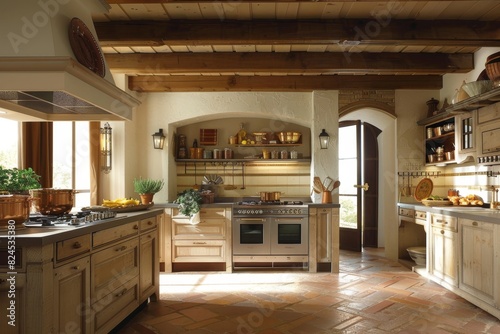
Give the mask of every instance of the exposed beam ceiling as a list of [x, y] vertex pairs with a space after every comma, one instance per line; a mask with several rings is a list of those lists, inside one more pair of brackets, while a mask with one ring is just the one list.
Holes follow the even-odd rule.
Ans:
[[368, 0], [345, 0], [341, 1], [247, 0], [217, 2], [190, 0], [107, 0], [111, 7], [110, 14], [95, 19], [95, 28], [107, 62], [113, 72], [130, 74], [130, 89], [141, 91], [199, 91], [298, 90], [356, 88], [419, 89], [439, 89], [442, 85], [442, 75], [449, 73], [467, 73], [474, 69], [474, 52], [483, 47], [500, 47], [500, 16], [491, 14], [500, 7], [499, 1], [449, 0], [412, 0], [403, 2]]

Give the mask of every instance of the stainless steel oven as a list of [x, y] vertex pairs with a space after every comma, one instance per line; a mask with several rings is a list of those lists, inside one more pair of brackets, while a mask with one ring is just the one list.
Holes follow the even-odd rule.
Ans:
[[233, 267], [307, 267], [308, 261], [308, 205], [294, 204], [271, 204], [258, 202], [258, 204], [235, 205], [233, 209]]

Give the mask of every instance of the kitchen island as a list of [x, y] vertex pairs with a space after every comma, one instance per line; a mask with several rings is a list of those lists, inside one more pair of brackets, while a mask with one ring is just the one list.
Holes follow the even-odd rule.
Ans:
[[446, 288], [500, 319], [500, 210], [479, 207], [463, 206], [448, 206], [436, 207], [414, 204], [398, 203], [399, 209], [413, 210], [417, 212], [426, 212], [424, 223], [426, 234], [426, 267], [414, 267], [415, 271]]
[[79, 226], [26, 228], [12, 225], [11, 232], [0, 231], [0, 292], [3, 296], [0, 300], [0, 308], [5, 312], [0, 323], [1, 333], [107, 333], [111, 330], [140, 305], [150, 299], [155, 300], [159, 295], [158, 224], [163, 213], [162, 209], [150, 209], [145, 211], [122, 213], [113, 218], [89, 223]]

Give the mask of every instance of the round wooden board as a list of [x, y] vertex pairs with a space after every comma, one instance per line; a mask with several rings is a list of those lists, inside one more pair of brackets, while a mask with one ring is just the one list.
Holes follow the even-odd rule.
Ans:
[[433, 184], [432, 180], [428, 178], [423, 178], [418, 184], [415, 189], [414, 197], [417, 201], [421, 201], [425, 199], [431, 195], [433, 188]]

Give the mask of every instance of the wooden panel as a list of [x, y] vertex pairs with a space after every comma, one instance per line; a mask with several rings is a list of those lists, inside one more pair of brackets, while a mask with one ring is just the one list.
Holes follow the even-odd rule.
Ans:
[[151, 218], [140, 220], [139, 223], [140, 230], [141, 232], [149, 230], [158, 226], [157, 218], [155, 217], [151, 217]]
[[93, 247], [96, 247], [111, 243], [123, 238], [128, 237], [135, 235], [138, 235], [139, 229], [139, 224], [140, 223], [136, 222], [129, 223], [104, 230], [98, 231], [93, 233]]
[[225, 239], [226, 234], [225, 227], [226, 219], [205, 219], [197, 225], [192, 225], [185, 219], [178, 219], [174, 218], [173, 221], [172, 231], [172, 235], [173, 239]]
[[77, 255], [86, 253], [90, 251], [91, 245], [91, 238], [89, 233], [84, 235], [73, 238], [57, 242], [56, 247], [56, 261], [60, 261], [66, 259], [68, 259]]
[[225, 262], [225, 241], [221, 240], [201, 240], [197, 241], [187, 240], [174, 240], [172, 248], [172, 262]]
[[127, 281], [138, 275], [139, 271], [139, 240], [136, 238], [112, 246], [108, 248], [93, 254], [91, 259], [92, 273], [91, 296], [93, 303], [103, 298], [112, 292], [116, 287], [121, 285], [122, 282]]
[[[157, 255], [158, 251], [158, 242], [157, 231], [154, 231], [140, 236], [140, 268], [139, 287], [141, 301], [146, 299], [156, 292], [156, 288], [159, 284], [158, 259]], [[157, 299], [160, 296], [156, 296]]]

